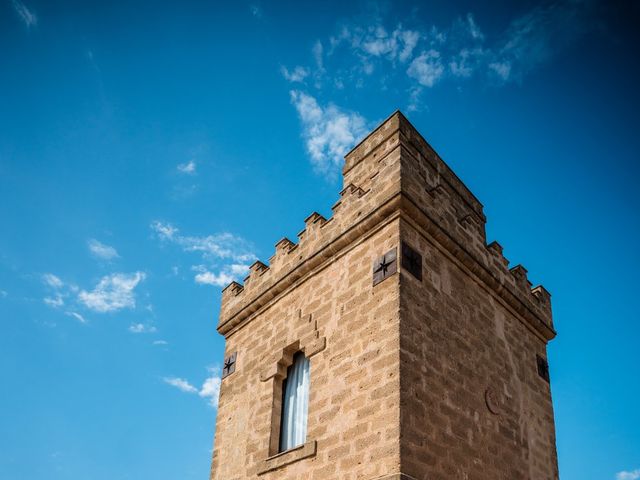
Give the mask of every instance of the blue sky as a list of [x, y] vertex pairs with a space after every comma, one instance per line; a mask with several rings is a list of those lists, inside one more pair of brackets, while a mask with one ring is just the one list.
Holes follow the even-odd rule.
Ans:
[[639, 2], [562, 1], [558, 2], [316, 2], [64, 2], [9, 0], [0, 3], [0, 412], [0, 477], [8, 479], [203, 479], [209, 470], [223, 342], [215, 330], [221, 285], [243, 276], [250, 262], [271, 257], [274, 243], [285, 235], [294, 238], [314, 209], [328, 216], [339, 192], [341, 156], [365, 133], [399, 107], [486, 206], [488, 240], [499, 240], [512, 264], [523, 263], [532, 279], [551, 290], [558, 336], [549, 350], [562, 480], [635, 480], [640, 478], [640, 326], [635, 283], [640, 262], [638, 91]]

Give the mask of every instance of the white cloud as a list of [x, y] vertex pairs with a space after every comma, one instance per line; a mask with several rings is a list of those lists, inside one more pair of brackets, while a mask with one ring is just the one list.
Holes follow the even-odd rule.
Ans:
[[208, 285], [212, 285], [220, 287], [224, 287], [233, 281], [234, 277], [229, 274], [224, 272], [220, 272], [217, 274], [210, 271], [204, 271], [195, 275], [194, 279], [196, 283]]
[[174, 240], [174, 236], [178, 233], [178, 229], [174, 227], [170, 224], [157, 221], [152, 223], [151, 228], [158, 234], [161, 239], [168, 240]]
[[168, 345], [168, 342], [164, 340], [156, 340], [152, 342], [153, 345], [164, 346]]
[[495, 73], [502, 81], [506, 81], [509, 79], [511, 72], [511, 64], [508, 62], [494, 62], [489, 64], [489, 69]]
[[128, 274], [122, 273], [116, 273], [109, 275], [103, 277], [91, 292], [81, 290], [78, 295], [78, 300], [90, 309], [102, 313], [116, 311], [126, 308], [135, 308], [135, 297], [134, 290], [140, 282], [144, 280], [146, 276], [142, 271]]
[[74, 318], [81, 323], [87, 323], [86, 319], [83, 316], [76, 312], [70, 311], [66, 312], [67, 313], [65, 314]]
[[51, 273], [46, 273], [42, 275], [43, 282], [54, 289], [59, 289], [63, 287], [64, 283], [60, 278], [55, 275]]
[[253, 16], [257, 18], [261, 18], [262, 16], [262, 10], [259, 5], [253, 4], [252, 3], [249, 7], [250, 12], [252, 15]]
[[12, 0], [12, 4], [15, 10], [18, 14], [27, 27], [37, 26], [38, 20], [37, 16], [33, 12], [29, 10], [25, 4], [18, 0]]
[[249, 265], [243, 264], [229, 264], [231, 265], [226, 265], [217, 273], [212, 272], [205, 265], [198, 265], [192, 266], [192, 270], [198, 272], [194, 278], [197, 283], [224, 287], [234, 280], [240, 280], [248, 274], [249, 270]]
[[616, 480], [636, 480], [640, 479], [640, 469], [635, 469], [637, 470], [629, 471], [622, 471], [616, 474]]
[[68, 296], [68, 290], [66, 284], [57, 276], [51, 273], [46, 273], [42, 275], [42, 281], [49, 289], [53, 290], [52, 295], [46, 296], [43, 298], [43, 302], [50, 307], [55, 308], [59, 308], [65, 305], [65, 300]]
[[191, 394], [196, 394], [202, 398], [206, 399], [208, 404], [213, 408], [217, 408], [221, 381], [219, 368], [212, 367], [214, 368], [208, 368], [209, 376], [204, 381], [201, 387], [198, 389], [187, 380], [179, 377], [167, 377], [163, 378], [164, 382], [178, 389], [183, 392]]
[[180, 164], [177, 166], [177, 170], [181, 173], [189, 175], [195, 175], [197, 166], [195, 161], [193, 160], [188, 161], [188, 162]]
[[214, 408], [217, 408], [218, 404], [221, 383], [221, 379], [219, 369], [215, 368], [210, 368], [209, 371], [210, 375], [203, 383], [201, 388], [199, 392], [199, 396], [208, 400], [209, 405]]
[[320, 173], [335, 176], [343, 160], [343, 156], [367, 133], [366, 120], [356, 112], [345, 111], [332, 104], [322, 107], [314, 97], [303, 92], [294, 90], [290, 92], [291, 100], [297, 111], [302, 123], [304, 140], [314, 168]]
[[281, 72], [285, 79], [292, 83], [299, 82], [303, 82], [309, 74], [309, 70], [307, 68], [300, 66], [296, 66], [293, 70], [289, 71], [286, 67], [282, 66], [281, 68]]
[[44, 303], [51, 307], [55, 308], [59, 308], [65, 304], [63, 297], [61, 294], [57, 293], [54, 297], [46, 297], [43, 299]]
[[88, 247], [91, 254], [95, 257], [104, 260], [111, 260], [119, 257], [118, 253], [114, 247], [104, 244], [99, 241], [95, 239], [90, 239], [88, 242]]
[[417, 57], [413, 60], [407, 70], [407, 74], [411, 77], [417, 80], [420, 85], [427, 87], [432, 87], [442, 76], [444, 72], [444, 68], [441, 61], [441, 56], [439, 52], [433, 49], [428, 51], [424, 51]]
[[129, 326], [128, 329], [131, 333], [153, 333], [157, 332], [157, 328], [155, 326], [141, 323], [134, 323]]

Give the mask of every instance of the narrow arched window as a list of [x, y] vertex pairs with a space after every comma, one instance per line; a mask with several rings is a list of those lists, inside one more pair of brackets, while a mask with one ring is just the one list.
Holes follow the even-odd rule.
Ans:
[[279, 451], [285, 451], [305, 443], [307, 430], [307, 422], [310, 376], [310, 363], [308, 357], [307, 359], [301, 351], [294, 355], [292, 365], [288, 368], [287, 375], [283, 384], [283, 395]]

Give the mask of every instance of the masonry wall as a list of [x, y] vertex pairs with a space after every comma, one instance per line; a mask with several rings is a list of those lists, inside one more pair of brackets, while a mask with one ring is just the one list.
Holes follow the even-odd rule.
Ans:
[[[553, 416], [549, 384], [537, 374], [536, 354], [546, 359], [546, 343], [554, 337], [550, 295], [541, 285], [532, 289], [523, 266], [510, 267], [498, 242], [486, 243], [483, 206], [404, 117], [397, 111], [345, 156], [344, 186], [328, 220], [315, 212], [306, 219], [297, 244], [285, 238], [279, 241], [268, 265], [255, 261], [243, 285], [235, 282], [224, 289], [218, 331], [226, 337], [226, 356], [237, 351], [236, 371], [222, 381], [211, 476], [213, 480], [267, 479], [428, 480], [556, 480], [557, 472]], [[277, 419], [281, 398], [278, 386], [295, 349], [302, 349], [312, 361], [307, 443], [295, 451], [277, 455]], [[397, 273], [373, 287], [371, 263], [392, 248], [398, 249]], [[423, 278], [419, 282], [402, 265], [401, 245], [404, 240], [422, 256]]]
[[[418, 480], [472, 479], [477, 480], [554, 480], [558, 478], [553, 415], [549, 385], [537, 372], [536, 354], [546, 357], [546, 341], [533, 331], [499, 296], [482, 284], [474, 274], [409, 220], [401, 223], [401, 237], [423, 256], [423, 280], [419, 281], [409, 273], [401, 271], [400, 301], [401, 305], [401, 458], [402, 472]], [[495, 414], [487, 407], [487, 390], [492, 404]]]
[[[399, 312], [398, 274], [373, 287], [371, 277], [372, 259], [398, 245], [399, 220], [395, 218], [388, 221], [331, 260], [328, 264], [255, 314], [250, 322], [229, 335], [226, 340], [226, 353], [237, 351], [237, 371], [222, 380], [211, 477], [215, 480], [234, 480], [260, 478], [267, 480], [320, 479], [373, 479], [399, 471], [400, 456], [399, 411]], [[326, 347], [311, 357], [311, 381], [307, 440], [317, 442], [316, 454], [258, 475], [269, 456], [272, 412], [280, 408], [273, 394], [273, 378], [263, 381], [286, 347], [299, 340], [309, 345], [309, 338], [322, 339]]]

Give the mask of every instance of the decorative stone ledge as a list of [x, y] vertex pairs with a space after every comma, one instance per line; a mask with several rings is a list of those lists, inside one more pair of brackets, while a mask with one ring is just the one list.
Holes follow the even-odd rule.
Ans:
[[391, 474], [385, 475], [381, 477], [377, 477], [370, 480], [417, 480], [417, 479], [406, 474], [400, 473], [393, 473], [395, 474]]
[[317, 442], [313, 440], [307, 442], [304, 444], [271, 456], [263, 461], [259, 467], [257, 474], [261, 475], [298, 461], [315, 456], [317, 451]]
[[532, 290], [525, 267], [517, 266], [509, 269], [509, 262], [503, 255], [502, 247], [496, 242], [486, 244], [485, 219], [482, 205], [402, 114], [397, 111], [346, 155], [343, 172], [344, 188], [330, 218], [314, 213], [305, 219], [305, 228], [299, 235], [300, 242], [296, 244], [285, 238], [277, 243], [269, 266], [255, 263], [243, 286], [235, 282], [223, 290], [218, 331], [227, 338], [248, 323], [272, 302], [351, 247], [399, 217], [419, 226], [519, 314], [524, 322], [542, 339], [547, 341], [555, 336], [552, 319], [550, 295], [540, 287]]

